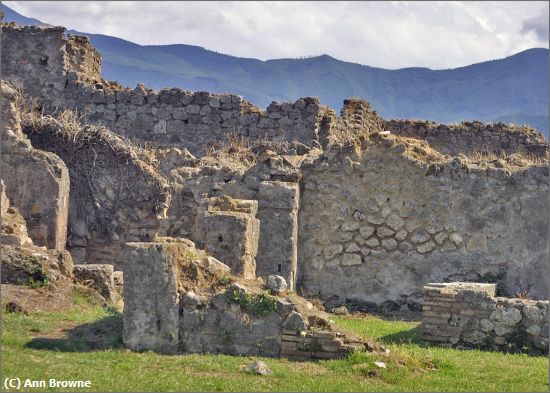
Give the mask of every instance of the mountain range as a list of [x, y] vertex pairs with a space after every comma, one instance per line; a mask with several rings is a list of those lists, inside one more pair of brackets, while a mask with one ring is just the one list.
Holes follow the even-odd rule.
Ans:
[[[285, 101], [307, 96], [318, 96], [321, 102], [339, 111], [345, 98], [356, 97], [367, 99], [382, 117], [426, 119], [453, 124], [464, 120], [501, 121], [506, 123], [527, 124], [548, 135], [548, 114], [549, 50], [545, 48], [532, 48], [502, 59], [493, 60], [452, 69], [442, 70], [415, 67], [392, 70], [341, 61], [328, 55], [307, 58], [263, 60], [231, 56], [191, 45], [140, 45], [115, 37], [70, 30], [66, 33], [87, 35], [102, 56], [102, 74], [104, 78], [132, 87], [141, 82], [151, 88], [179, 87], [184, 89], [219, 93], [228, 92], [239, 94], [256, 105], [264, 108], [273, 101]], [[2, 4], [5, 21], [31, 25], [48, 25], [38, 20], [21, 15]]]

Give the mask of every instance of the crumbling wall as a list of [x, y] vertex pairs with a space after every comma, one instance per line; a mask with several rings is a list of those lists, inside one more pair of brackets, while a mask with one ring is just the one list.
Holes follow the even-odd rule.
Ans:
[[16, 87], [23, 89], [27, 95], [47, 101], [48, 106], [53, 109], [64, 106], [66, 100], [63, 93], [69, 80], [77, 81], [94, 82], [100, 80], [100, 55], [90, 44], [87, 37], [65, 37], [64, 33], [66, 29], [62, 27], [47, 27], [21, 26], [11, 23], [2, 25], [1, 43], [2, 47], [2, 77], [10, 82]]
[[212, 258], [185, 239], [168, 239], [158, 243], [128, 243], [126, 247], [124, 269], [124, 288], [123, 341], [131, 350], [152, 350], [164, 353], [191, 352], [225, 353], [234, 355], [331, 359], [344, 356], [366, 346], [360, 338], [335, 330], [325, 313], [315, 310], [312, 304], [295, 295], [269, 294], [258, 281], [240, 279], [230, 275], [229, 267]]
[[[237, 95], [200, 92], [191, 92], [179, 89], [165, 89], [157, 92], [140, 85], [134, 89], [125, 88], [100, 79], [100, 57], [86, 37], [64, 37], [64, 28], [23, 27], [14, 25], [4, 25], [2, 64], [6, 78], [24, 89], [30, 95], [37, 98], [50, 111], [59, 107], [72, 108], [85, 115], [89, 121], [103, 125], [120, 134], [141, 142], [151, 142], [158, 146], [166, 146], [187, 148], [193, 154], [203, 156], [213, 144], [236, 137], [244, 137], [254, 140], [296, 141], [312, 146], [330, 138], [332, 133], [343, 133], [334, 111], [320, 104], [317, 98], [308, 97], [299, 99], [294, 102], [271, 103], [264, 112]], [[349, 127], [352, 132], [363, 132], [359, 127]]]
[[[304, 149], [299, 156], [295, 150], [293, 155], [279, 155], [269, 149], [257, 154], [248, 167], [239, 165], [232, 160], [242, 162], [237, 153], [232, 153], [228, 156], [217, 157], [209, 156], [171, 172], [176, 189], [172, 204], [167, 214], [169, 217], [164, 234], [168, 236], [188, 237], [200, 244], [204, 243], [204, 230], [200, 230], [202, 226], [200, 215], [202, 201], [206, 198], [228, 196], [232, 198], [258, 201], [258, 211], [257, 216], [260, 221], [260, 238], [256, 260], [256, 275], [264, 277], [271, 274], [284, 275], [286, 280], [294, 287], [296, 274], [297, 248], [297, 212], [299, 201], [299, 193], [298, 182], [300, 178], [299, 166], [310, 161], [321, 153], [319, 149]], [[216, 244], [216, 237], [212, 237], [212, 242]]]
[[2, 93], [1, 107], [2, 125], [2, 138], [1, 175], [6, 188], [5, 192], [11, 202], [19, 211], [25, 219], [29, 235], [37, 246], [46, 246], [47, 248], [63, 250], [66, 244], [69, 188], [69, 176], [67, 168], [61, 159], [56, 155], [35, 149], [21, 130], [19, 114], [19, 110], [16, 105], [18, 94], [9, 84], [2, 81], [1, 89]]
[[476, 122], [447, 125], [407, 120], [393, 120], [385, 122], [375, 115], [366, 101], [357, 99], [346, 99], [339, 118], [332, 109], [319, 104], [319, 99], [310, 97], [298, 99], [294, 102], [271, 103], [264, 112], [237, 95], [187, 91], [179, 89], [164, 89], [156, 92], [139, 84], [135, 89], [124, 88], [116, 83], [100, 80], [100, 56], [85, 37], [64, 36], [64, 29], [60, 27], [48, 28], [8, 24], [2, 26], [2, 67], [4, 77], [24, 89], [29, 95], [38, 98], [49, 111], [61, 107], [72, 108], [87, 116], [88, 121], [104, 125], [108, 128], [141, 143], [150, 142], [158, 146], [187, 148], [195, 155], [203, 156], [213, 144], [240, 136], [256, 140], [266, 139], [273, 140], [298, 141], [309, 146], [326, 146], [335, 140], [354, 139], [363, 134], [384, 128], [396, 134], [424, 139], [443, 152], [454, 154], [476, 150], [512, 153], [522, 151], [538, 156], [545, 156], [548, 146], [542, 135], [527, 127], [507, 126], [503, 124], [487, 125]]
[[379, 135], [365, 141], [362, 147], [351, 147], [321, 158], [303, 170], [303, 191], [299, 219], [299, 281], [305, 294], [338, 303], [349, 301], [394, 309], [406, 306], [418, 309], [422, 288], [427, 281], [470, 280], [485, 279], [505, 285], [510, 293], [527, 290], [536, 298], [548, 298], [545, 263], [547, 257], [548, 216], [544, 215], [548, 186], [548, 167], [525, 163], [520, 159], [517, 166], [510, 161], [488, 162], [473, 162], [461, 157], [447, 160], [437, 152], [419, 142], [389, 135]]
[[440, 124], [430, 121], [408, 120], [391, 120], [384, 122], [384, 128], [397, 135], [421, 139], [426, 141], [435, 148], [446, 154], [470, 153], [477, 151], [501, 154], [502, 153], [511, 154], [519, 152], [539, 157], [546, 157], [548, 153], [548, 143], [542, 134], [526, 126], [507, 125], [502, 123], [487, 124], [476, 121], [450, 125]]
[[79, 80], [90, 83], [96, 83], [101, 81], [101, 57], [99, 53], [91, 44], [88, 37], [84, 36], [79, 36], [69, 35], [66, 39], [64, 60], [65, 60], [66, 69], [70, 72], [76, 73]]
[[122, 262], [122, 251], [125, 243], [129, 241], [151, 241], [157, 233], [170, 203], [171, 193], [169, 183], [160, 173], [152, 153], [136, 147], [103, 127], [82, 125], [72, 112], [65, 111], [56, 118], [33, 112], [26, 112], [23, 117], [23, 130], [37, 148], [57, 154], [67, 165], [71, 181], [68, 244], [74, 259], [79, 263], [110, 263], [119, 268]]
[[237, 137], [245, 137], [255, 141], [260, 139], [298, 141], [310, 146], [319, 139], [319, 125], [325, 116], [334, 116], [333, 112], [319, 104], [317, 98], [306, 98], [284, 104], [272, 103], [264, 113], [244, 100], [241, 96], [226, 94], [212, 94], [204, 92], [192, 92], [179, 89], [150, 90], [140, 85], [134, 89], [116, 90], [87, 86], [77, 81], [70, 81], [62, 93], [65, 98], [65, 106], [76, 109], [85, 114], [90, 121], [102, 124], [119, 133], [140, 142], [150, 142], [157, 146], [166, 146], [186, 148], [193, 154], [199, 156], [205, 155], [210, 147], [218, 143]]
[[499, 350], [537, 353], [546, 353], [548, 348], [548, 330], [549, 302], [515, 298], [495, 297], [496, 284], [489, 284], [454, 282], [456, 283], [431, 283], [424, 287], [422, 313], [422, 339], [441, 343], [450, 346], [462, 346], [487, 348]]
[[[370, 106], [369, 101], [358, 99], [345, 99], [343, 105], [341, 112], [341, 117], [344, 125], [343, 129], [350, 130], [352, 134], [359, 135], [367, 131], [370, 134], [382, 131], [384, 130], [384, 126], [383, 121]], [[351, 138], [347, 138], [348, 141]]]
[[0, 180], [0, 215], [1, 219], [0, 242], [1, 245], [21, 246], [33, 244], [32, 240], [28, 235], [26, 223], [24, 219], [16, 207], [10, 205], [9, 200], [6, 195], [3, 181]]

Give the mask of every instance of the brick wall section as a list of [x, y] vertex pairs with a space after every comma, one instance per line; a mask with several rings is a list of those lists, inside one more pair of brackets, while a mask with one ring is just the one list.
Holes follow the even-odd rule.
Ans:
[[345, 335], [339, 332], [327, 331], [297, 331], [290, 329], [282, 329], [280, 356], [293, 360], [324, 359], [336, 359], [344, 357], [354, 350], [361, 346], [361, 342]]
[[548, 142], [544, 139], [543, 135], [528, 127], [511, 125], [500, 123], [488, 124], [475, 121], [449, 125], [441, 124], [429, 121], [407, 120], [390, 120], [384, 122], [384, 128], [397, 135], [422, 139], [447, 154], [467, 153], [479, 150], [498, 153], [503, 152], [510, 154], [517, 152], [523, 152], [536, 156], [545, 156], [548, 151]]
[[436, 283], [425, 285], [422, 312], [422, 336], [423, 340], [439, 342], [446, 346], [454, 346], [481, 347], [502, 350], [513, 349], [534, 351], [547, 351], [548, 345], [548, 319], [549, 301], [540, 301], [495, 297], [495, 284], [468, 283], [458, 282], [456, 283]]

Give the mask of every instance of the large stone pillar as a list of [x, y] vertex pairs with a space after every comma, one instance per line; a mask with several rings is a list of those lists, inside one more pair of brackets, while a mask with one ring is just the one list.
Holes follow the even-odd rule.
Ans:
[[124, 253], [124, 301], [123, 324], [123, 340], [125, 345], [135, 351], [148, 350], [170, 354], [178, 351], [178, 342], [179, 296], [178, 294], [175, 263], [178, 255], [187, 250], [185, 245], [180, 243], [126, 243]]

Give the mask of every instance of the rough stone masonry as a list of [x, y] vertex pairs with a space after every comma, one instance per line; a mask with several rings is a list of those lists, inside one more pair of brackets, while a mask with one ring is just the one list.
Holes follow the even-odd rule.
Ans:
[[549, 301], [536, 301], [527, 299], [495, 297], [496, 285], [492, 284], [456, 282], [452, 283], [431, 283], [424, 287], [424, 296], [422, 310], [422, 339], [439, 342], [444, 345], [455, 346], [483, 347], [500, 350], [512, 350], [545, 353], [548, 349], [548, 339], [549, 329], [548, 325], [549, 307]]
[[[482, 281], [497, 283], [510, 294], [527, 290], [533, 298], [547, 299], [548, 219], [545, 203], [548, 191], [548, 145], [541, 135], [528, 127], [472, 122], [446, 126], [414, 121], [388, 121], [381, 119], [365, 100], [345, 100], [340, 116], [312, 97], [284, 103], [272, 103], [264, 112], [236, 95], [166, 89], [157, 92], [139, 84], [134, 90], [101, 79], [99, 55], [85, 37], [65, 37], [63, 28], [22, 27], [10, 24], [2, 26], [2, 69], [4, 78], [39, 103], [43, 113], [32, 118], [17, 105], [15, 92], [2, 108], [5, 124], [1, 132], [16, 141], [5, 148], [2, 177], [11, 202], [27, 221], [30, 238], [56, 249], [68, 248], [77, 263], [107, 263], [124, 270], [126, 244], [153, 241], [159, 236], [187, 238], [209, 249], [238, 274], [249, 276], [283, 275], [291, 289], [332, 306], [350, 302], [371, 307], [420, 310], [423, 287], [427, 282]], [[74, 132], [61, 132], [64, 122], [49, 118], [55, 108], [78, 110], [88, 124], [75, 123]], [[247, 211], [207, 211], [208, 200], [227, 196], [250, 206]], [[78, 160], [68, 153], [83, 143], [75, 135], [95, 141], [97, 150], [84, 142], [86, 159]], [[227, 248], [224, 240], [229, 232], [242, 247]], [[233, 220], [216, 234], [216, 220]], [[81, 183], [82, 174], [92, 175], [89, 182]], [[37, 182], [19, 182], [37, 175]], [[152, 144], [147, 150], [133, 144]], [[92, 167], [95, 150], [98, 160]]]

